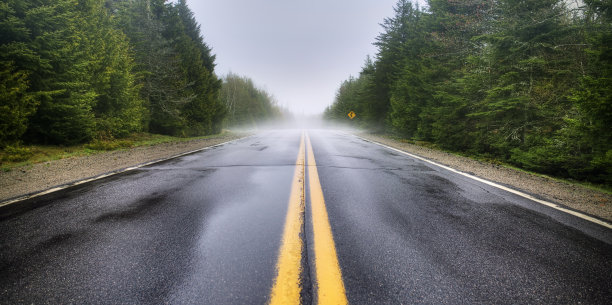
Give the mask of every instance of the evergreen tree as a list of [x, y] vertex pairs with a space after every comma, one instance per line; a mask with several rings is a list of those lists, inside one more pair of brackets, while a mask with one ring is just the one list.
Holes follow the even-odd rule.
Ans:
[[325, 117], [332, 119], [342, 119], [348, 109], [359, 109], [361, 118], [366, 118], [371, 128], [399, 134], [409, 139], [430, 141], [445, 148], [497, 159], [528, 169], [549, 174], [612, 184], [612, 134], [608, 131], [612, 123], [611, 83], [612, 75], [612, 19], [612, 3], [608, 0], [585, 0], [585, 7], [570, 5], [564, 0], [476, 0], [464, 1], [430, 0], [427, 11], [420, 10], [405, 0], [397, 0], [394, 17], [385, 19], [382, 32], [375, 42], [378, 52], [371, 68], [364, 69], [357, 80], [352, 78], [342, 83], [333, 104], [326, 109]]
[[610, 130], [612, 123], [612, 1], [606, 0], [586, 0], [587, 7], [584, 16], [586, 50], [587, 57], [585, 67], [579, 79], [579, 85], [572, 94], [571, 99], [574, 103], [574, 108], [571, 109], [573, 115], [565, 118], [566, 126], [558, 132], [568, 148], [567, 155], [571, 162], [568, 167], [571, 176], [606, 183], [612, 186], [612, 134]]
[[[326, 119], [342, 122], [349, 122], [349, 118], [351, 124], [363, 127], [376, 126], [370, 121], [372, 117], [368, 112], [370, 103], [372, 99], [372, 95], [370, 91], [373, 81], [373, 73], [375, 69], [374, 64], [368, 55], [358, 78], [351, 77], [342, 83], [337, 91], [333, 104], [325, 110], [324, 115]], [[346, 115], [353, 110], [357, 115], [355, 118], [351, 119]]]
[[39, 64], [31, 69], [30, 80], [31, 90], [39, 96], [40, 104], [29, 125], [28, 137], [44, 143], [67, 144], [80, 143], [91, 139], [94, 133], [94, 116], [91, 108], [95, 105], [96, 94], [88, 83], [89, 77], [87, 69], [90, 63], [87, 55], [83, 27], [86, 21], [76, 10], [79, 1], [73, 0], [61, 0], [55, 1], [43, 0], [26, 8], [23, 18], [30, 33], [27, 44], [40, 60]]
[[194, 97], [185, 95], [184, 91], [188, 84], [180, 69], [178, 55], [168, 40], [163, 35], [166, 27], [163, 22], [163, 18], [166, 18], [168, 8], [163, 1], [139, 0], [115, 3], [118, 8], [117, 13], [118, 23], [129, 39], [136, 65], [135, 72], [138, 76], [141, 86], [140, 96], [144, 99], [149, 110], [148, 127], [149, 132], [173, 135], [184, 135], [183, 131], [186, 125], [186, 121], [182, 114], [182, 108]]
[[477, 121], [469, 115], [474, 109], [477, 102], [482, 100], [488, 87], [489, 72], [491, 71], [487, 54], [487, 46], [480, 37], [488, 32], [490, 28], [492, 1], [488, 0], [458, 1], [433, 0], [429, 2], [429, 14], [426, 19], [428, 33], [432, 46], [430, 57], [433, 62], [431, 70], [435, 71], [435, 77], [432, 81], [432, 101], [425, 111], [431, 122], [431, 137], [427, 139], [435, 142], [445, 148], [466, 151], [474, 148], [475, 144], [478, 140], [474, 135], [477, 130]]
[[177, 16], [181, 19], [174, 22], [181, 25], [179, 32], [175, 34], [177, 37], [177, 48], [181, 57], [182, 66], [192, 84], [190, 88], [196, 98], [186, 105], [185, 113], [190, 129], [190, 134], [208, 134], [220, 131], [221, 121], [225, 114], [223, 106], [219, 100], [218, 95], [221, 86], [221, 82], [213, 72], [214, 66], [214, 56], [211, 56], [209, 47], [204, 43], [200, 33], [200, 27], [195, 20], [191, 11], [187, 6], [185, 0], [180, 0], [176, 7]]
[[561, 22], [562, 10], [558, 0], [532, 0], [528, 1], [516, 0], [505, 0], [499, 2], [497, 9], [497, 19], [494, 23], [494, 32], [487, 37], [491, 48], [491, 60], [496, 66], [493, 72], [494, 83], [480, 107], [479, 115], [484, 127], [480, 136], [489, 139], [491, 145], [486, 149], [496, 155], [508, 157], [512, 149], [525, 145], [531, 135], [541, 123], [546, 121], [541, 105], [543, 101], [537, 95], [539, 87], [549, 82], [553, 76], [551, 69], [555, 55], [554, 47], [561, 38], [563, 27]]
[[163, 0], [48, 0], [26, 1], [8, 0], [0, 3], [0, 75], [0, 95], [7, 119], [3, 121], [0, 137], [0, 145], [25, 139], [29, 142], [57, 144], [73, 144], [85, 142], [95, 137], [102, 138], [122, 137], [141, 130], [181, 136], [207, 134], [220, 131], [225, 109], [218, 97], [221, 83], [214, 74], [214, 56], [201, 37], [200, 28], [185, 1], [174, 3]]
[[397, 77], [390, 91], [390, 119], [394, 130], [407, 137], [422, 136], [423, 132], [421, 115], [426, 105], [431, 99], [431, 92], [429, 76], [427, 72], [429, 61], [425, 56], [429, 52], [429, 48], [423, 21], [423, 13], [417, 8], [408, 3], [401, 9], [401, 15], [396, 17], [401, 25], [391, 37], [396, 37], [400, 59], [396, 60], [398, 68]]
[[410, 32], [408, 19], [412, 18], [416, 10], [410, 1], [406, 0], [399, 0], [394, 8], [395, 14], [393, 18], [386, 18], [382, 24], [383, 32], [376, 39], [375, 45], [379, 48], [376, 57], [375, 68], [372, 72], [372, 80], [368, 89], [373, 100], [368, 105], [366, 117], [370, 122], [372, 126], [378, 129], [382, 128], [388, 124], [388, 115], [390, 107], [391, 90], [399, 77], [403, 67], [403, 51], [406, 46], [407, 34]]
[[[121, 32], [114, 27], [101, 0], [64, 0], [60, 1], [11, 1], [3, 4], [2, 8], [7, 12], [2, 44], [2, 61], [14, 65], [16, 70], [27, 75], [27, 91], [25, 95], [33, 98], [33, 103], [39, 105], [28, 123], [27, 141], [33, 142], [64, 144], [80, 143], [91, 139], [94, 135], [123, 136], [142, 129], [143, 107], [137, 93], [127, 41]], [[25, 124], [22, 117], [15, 113], [15, 117]]]
[[27, 130], [29, 116], [34, 112], [37, 103], [32, 94], [27, 92], [28, 85], [27, 80], [27, 74], [23, 71], [15, 71], [11, 64], [4, 62], [0, 62], [0, 148], [6, 145], [18, 142], [23, 134]]
[[97, 96], [93, 109], [95, 117], [95, 129], [98, 136], [103, 137], [124, 137], [131, 133], [143, 130], [146, 111], [143, 105], [143, 101], [139, 96], [138, 87], [133, 73], [134, 65], [130, 52], [128, 41], [122, 31], [117, 29], [104, 5], [104, 0], [80, 0], [79, 11], [86, 23], [84, 27], [87, 51], [87, 55], [90, 60], [88, 73], [91, 77], [89, 81]]
[[225, 114], [223, 104], [217, 99], [221, 84], [214, 73], [214, 55], [210, 55], [210, 48], [204, 43], [200, 33], [199, 27], [185, 1], [181, 1], [177, 4], [172, 4], [162, 0], [137, 0], [117, 3], [119, 23], [129, 38], [134, 50], [134, 55], [137, 66], [136, 70], [141, 77], [142, 83], [141, 96], [147, 101], [150, 115], [149, 130], [158, 133], [181, 136], [208, 134], [221, 131], [221, 121]]
[[36, 57], [25, 43], [28, 39], [29, 33], [22, 17], [25, 10], [24, 3], [12, 1], [0, 3], [0, 44], [0, 147], [18, 142], [27, 128], [29, 116], [34, 112], [38, 103], [34, 95], [28, 91], [28, 73], [24, 66], [16, 68], [15, 61], [36, 63]]

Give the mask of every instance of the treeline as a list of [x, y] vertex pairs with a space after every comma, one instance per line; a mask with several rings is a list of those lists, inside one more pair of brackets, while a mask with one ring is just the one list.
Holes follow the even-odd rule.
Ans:
[[427, 9], [422, 9], [406, 0], [398, 0], [394, 17], [383, 20], [383, 32], [376, 38], [377, 54], [373, 60], [368, 58], [359, 76], [342, 83], [333, 104], [324, 112], [327, 119], [348, 120], [346, 114], [351, 110], [358, 113], [354, 123], [377, 131], [394, 133], [405, 138], [433, 143], [445, 149], [496, 159], [538, 172], [611, 185], [612, 179], [612, 0], [563, 1], [557, 0], [429, 0]]
[[86, 142], [96, 138], [104, 139], [122, 137], [134, 132], [145, 131], [177, 136], [201, 135], [219, 132], [226, 109], [217, 96], [222, 84], [214, 74], [215, 58], [201, 36], [200, 28], [185, 1], [145, 0], [4, 0], [0, 5], [0, 147], [21, 142], [51, 144], [72, 144]]
[[264, 89], [257, 88], [250, 78], [241, 76], [231, 73], [224, 78], [220, 96], [227, 110], [226, 126], [251, 127], [256, 127], [261, 123], [272, 120], [277, 120], [286, 116], [287, 111], [280, 107], [274, 97]]

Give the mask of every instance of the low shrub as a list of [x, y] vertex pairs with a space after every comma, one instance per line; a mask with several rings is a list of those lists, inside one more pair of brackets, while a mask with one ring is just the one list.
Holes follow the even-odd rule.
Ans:
[[84, 145], [85, 148], [93, 150], [102, 150], [107, 151], [116, 150], [122, 148], [129, 148], [134, 146], [134, 145], [133, 141], [125, 140], [114, 140], [110, 141], [100, 140], [95, 140], [92, 142]]
[[33, 156], [33, 152], [30, 148], [22, 147], [18, 145], [13, 146], [6, 146], [3, 150], [2, 157], [2, 161], [15, 162], [20, 162], [25, 161], [29, 159]]

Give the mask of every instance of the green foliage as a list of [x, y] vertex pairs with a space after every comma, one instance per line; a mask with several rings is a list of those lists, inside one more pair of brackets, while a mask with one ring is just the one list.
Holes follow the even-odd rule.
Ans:
[[87, 56], [91, 61], [88, 67], [88, 73], [90, 77], [89, 83], [96, 94], [96, 101], [93, 110], [95, 117], [95, 134], [116, 137], [124, 137], [133, 132], [142, 131], [146, 114], [143, 99], [138, 95], [140, 86], [136, 84], [136, 78], [133, 72], [135, 65], [130, 54], [130, 48], [127, 38], [122, 31], [115, 26], [110, 15], [103, 6], [103, 1], [82, 1], [82, 13], [89, 17], [85, 21]]
[[200, 28], [184, 0], [174, 3], [163, 0], [7, 0], [0, 3], [0, 101], [2, 120], [0, 126], [0, 147], [19, 141], [67, 145], [87, 142], [94, 138], [121, 138], [135, 132], [150, 131], [179, 136], [201, 135], [220, 132], [225, 110], [223, 103], [218, 98], [221, 82], [214, 74], [214, 56], [201, 37]]
[[168, 135], [181, 136], [203, 135], [220, 132], [225, 110], [218, 96], [221, 84], [214, 73], [214, 56], [201, 37], [200, 29], [185, 1], [180, 1], [176, 4], [169, 4], [164, 1], [138, 0], [116, 3], [119, 13], [117, 14], [118, 20], [133, 47], [137, 73], [141, 76], [141, 95], [148, 106], [149, 118], [149, 131]]
[[4, 162], [20, 162], [28, 160], [33, 154], [32, 150], [28, 148], [17, 145], [11, 145], [4, 147], [1, 160]]
[[10, 144], [18, 141], [26, 130], [29, 116], [34, 112], [37, 105], [33, 95], [27, 92], [27, 74], [22, 71], [15, 71], [11, 64], [4, 62], [0, 62], [0, 147]]
[[96, 139], [84, 145], [63, 146], [51, 145], [33, 145], [23, 146], [20, 144], [12, 144], [0, 150], [0, 160], [1, 170], [6, 171], [25, 165], [81, 156], [94, 154], [106, 151], [136, 147], [157, 145], [164, 143], [190, 141], [211, 138], [234, 136], [225, 132], [218, 135], [213, 135], [188, 138], [181, 138], [143, 132], [138, 133], [134, 133], [123, 139], [102, 138]]
[[116, 150], [122, 148], [130, 148], [134, 146], [133, 141], [127, 140], [95, 140], [90, 143], [85, 144], [83, 148], [94, 150], [100, 150], [107, 151]]
[[273, 119], [279, 119], [282, 115], [282, 111], [277, 105], [274, 97], [264, 90], [257, 88], [251, 79], [230, 73], [224, 79], [220, 96], [220, 100], [223, 101], [228, 112], [226, 126], [257, 127], [259, 123]]
[[413, 140], [430, 142], [445, 149], [466, 152], [486, 158], [493, 158], [528, 169], [557, 176], [612, 185], [611, 163], [612, 147], [612, 85], [612, 6], [609, 1], [587, 0], [584, 7], [567, 7], [564, 0], [509, 0], [495, 1], [483, 0], [463, 1], [429, 0], [427, 10], [422, 10], [406, 0], [398, 0], [393, 17], [382, 22], [383, 31], [374, 44], [379, 48], [375, 60], [367, 65], [357, 79], [352, 78], [342, 83], [334, 102], [325, 112], [327, 118], [344, 120], [348, 109], [359, 109], [358, 116], [367, 119], [361, 125], [395, 134]]
[[[368, 57], [365, 62], [364, 66], [358, 78], [351, 77], [342, 83], [337, 91], [334, 103], [325, 110], [324, 117], [329, 120], [333, 120], [339, 122], [344, 122], [363, 127], [376, 128], [381, 126], [380, 122], [376, 122], [376, 116], [371, 111], [371, 107], [369, 102], [371, 97], [369, 90], [372, 85], [374, 76], [372, 74], [374, 67], [372, 60]], [[351, 111], [356, 112], [356, 117], [351, 120], [347, 115]]]

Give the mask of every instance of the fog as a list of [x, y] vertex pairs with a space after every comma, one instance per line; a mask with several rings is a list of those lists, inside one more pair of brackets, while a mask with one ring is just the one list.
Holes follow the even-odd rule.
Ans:
[[257, 121], [250, 124], [239, 126], [231, 126], [224, 128], [230, 131], [239, 132], [245, 132], [250, 133], [270, 130], [289, 129], [322, 129], [337, 130], [349, 132], [361, 132], [365, 130], [357, 126], [355, 122], [347, 118], [347, 122], [341, 122], [325, 120], [322, 115], [317, 114], [311, 115], [304, 115], [286, 114], [283, 118], [272, 120]]

